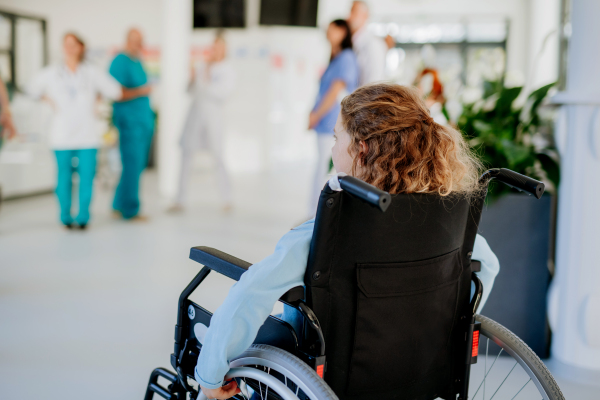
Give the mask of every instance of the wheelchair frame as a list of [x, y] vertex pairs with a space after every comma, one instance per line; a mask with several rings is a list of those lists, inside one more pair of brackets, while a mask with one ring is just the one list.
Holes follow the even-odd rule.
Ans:
[[[201, 346], [195, 338], [192, 322], [200, 322], [209, 327], [212, 314], [201, 306], [189, 300], [189, 296], [195, 291], [212, 270], [237, 281], [252, 264], [223, 252], [212, 248], [200, 246], [191, 248], [190, 258], [204, 266], [183, 291], [179, 297], [174, 349], [170, 361], [175, 373], [163, 368], [156, 368], [151, 374], [144, 400], [152, 400], [155, 393], [167, 400], [185, 400], [188, 392], [192, 400], [198, 396], [198, 391], [188, 383], [188, 377], [194, 377], [194, 370]], [[288, 323], [270, 315], [259, 330], [254, 344], [268, 344], [285, 350], [295, 355], [312, 367], [322, 379], [326, 368], [326, 347], [323, 333], [316, 315], [306, 304], [306, 291], [304, 286], [298, 286], [290, 290], [281, 297], [279, 301], [298, 310], [304, 316], [304, 331], [308, 325], [316, 334], [316, 340], [305, 334], [299, 339], [293, 328]], [[480, 323], [475, 320], [476, 311], [480, 303], [483, 291], [482, 283], [474, 273], [471, 278], [476, 289], [469, 308], [472, 311], [466, 332], [463, 378], [458, 400], [467, 400], [471, 365], [477, 362], [477, 354], [479, 339]], [[487, 192], [487, 186], [491, 180], [496, 179], [509, 186], [535, 196], [538, 200], [542, 195], [545, 188], [543, 183], [506, 169], [492, 169], [485, 172], [480, 178], [480, 183], [486, 187], [472, 205], [478, 209], [477, 224]], [[383, 211], [391, 204], [391, 198], [389, 194], [353, 177], [347, 176], [339, 178], [342, 189], [349, 192]], [[157, 382], [160, 376], [171, 383], [166, 389]], [[476, 260], [471, 261], [473, 271], [478, 271]]]

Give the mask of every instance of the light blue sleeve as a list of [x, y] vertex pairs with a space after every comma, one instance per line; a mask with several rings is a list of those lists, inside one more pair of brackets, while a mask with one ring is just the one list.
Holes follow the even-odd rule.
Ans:
[[202, 386], [212, 389], [222, 386], [224, 377], [229, 369], [229, 360], [241, 354], [252, 344], [260, 328], [272, 310], [273, 306], [282, 295], [293, 287], [304, 285], [304, 276], [307, 264], [309, 250], [315, 220], [311, 220], [290, 231], [280, 239], [273, 254], [252, 266], [230, 290], [226, 299], [213, 315], [210, 326], [205, 336], [203, 345], [195, 371], [195, 379]]
[[343, 51], [340, 55], [340, 59], [338, 63], [336, 63], [336, 68], [334, 76], [333, 81], [338, 80], [342, 80], [346, 85], [346, 90], [350, 93], [356, 89], [358, 82], [359, 75], [356, 58], [352, 50], [347, 49]]
[[[489, 246], [486, 240], [481, 236], [477, 234], [472, 257], [473, 260], [481, 261], [481, 271], [476, 273], [483, 285], [483, 295], [477, 311], [479, 314], [486, 302], [493, 287], [494, 281], [500, 269], [500, 265], [498, 259]], [[474, 291], [474, 286], [472, 283], [472, 291]]]

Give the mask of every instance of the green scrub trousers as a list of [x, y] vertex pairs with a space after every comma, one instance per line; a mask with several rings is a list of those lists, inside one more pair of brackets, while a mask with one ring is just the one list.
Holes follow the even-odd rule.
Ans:
[[[114, 102], [113, 107], [113, 122], [119, 131], [122, 172], [113, 203], [113, 209], [121, 213], [123, 217], [127, 219], [135, 217], [139, 213], [140, 207], [139, 191], [141, 175], [147, 163], [154, 130], [154, 114], [150, 107], [149, 98], [145, 96], [122, 102]], [[120, 84], [127, 88], [136, 88], [147, 84], [147, 76], [140, 60], [122, 53], [117, 55], [111, 64], [109, 72]]]
[[117, 125], [120, 135], [120, 149], [122, 164], [122, 171], [120, 180], [117, 187], [113, 203], [113, 209], [120, 212], [124, 218], [128, 219], [138, 215], [140, 207], [139, 191], [141, 174], [147, 165], [153, 131], [135, 123], [122, 123]]
[[[96, 169], [96, 163], [97, 149], [78, 149], [76, 150], [55, 150], [58, 169], [58, 178], [56, 192], [59, 201], [60, 209], [60, 219], [64, 225], [68, 225], [73, 224], [74, 220], [71, 214], [72, 192], [72, 176], [73, 172], [77, 172], [79, 176], [79, 211], [75, 221], [80, 225], [86, 225], [90, 218], [89, 208], [92, 197], [93, 185]], [[73, 166], [74, 157], [78, 159], [77, 166]]]

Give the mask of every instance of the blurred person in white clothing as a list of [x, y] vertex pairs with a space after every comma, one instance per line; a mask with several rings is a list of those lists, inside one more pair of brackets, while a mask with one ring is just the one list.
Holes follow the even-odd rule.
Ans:
[[382, 38], [377, 37], [368, 31], [367, 23], [369, 18], [369, 8], [365, 1], [354, 1], [351, 8], [350, 14], [347, 20], [352, 32], [353, 49], [356, 55], [359, 67], [359, 87], [371, 83], [385, 80], [385, 65], [388, 46]]
[[182, 149], [182, 158], [180, 176], [175, 202], [168, 210], [172, 212], [182, 211], [186, 203], [189, 178], [194, 154], [201, 149], [205, 149], [209, 151], [216, 161], [218, 186], [223, 204], [222, 211], [228, 211], [232, 208], [231, 182], [224, 163], [224, 110], [225, 102], [235, 89], [236, 79], [234, 68], [226, 58], [227, 50], [226, 42], [222, 33], [218, 33], [204, 62], [196, 68], [192, 68], [192, 80], [189, 86], [193, 96], [192, 104], [189, 109], [180, 142]]
[[[46, 100], [53, 107], [54, 115], [50, 128], [49, 143], [56, 156], [58, 175], [56, 192], [60, 207], [60, 220], [68, 228], [72, 228], [75, 222], [81, 229], [85, 229], [90, 218], [89, 208], [92, 197], [93, 182], [96, 170], [96, 155], [101, 143], [101, 132], [97, 129], [95, 109], [98, 98], [103, 97], [109, 100], [120, 100], [134, 98], [142, 94], [138, 89], [125, 89], [107, 73], [84, 61], [85, 45], [81, 38], [73, 33], [66, 33], [63, 41], [64, 63], [46, 67], [36, 76], [27, 89], [28, 94], [34, 98]], [[79, 206], [78, 215], [74, 219], [71, 213], [72, 175], [76, 170], [79, 176]]]

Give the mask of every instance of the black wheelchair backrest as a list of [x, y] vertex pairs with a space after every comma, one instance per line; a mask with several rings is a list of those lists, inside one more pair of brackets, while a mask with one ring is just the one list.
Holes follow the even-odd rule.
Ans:
[[321, 194], [305, 279], [308, 305], [314, 310], [322, 326], [327, 346], [327, 369], [325, 379], [341, 399], [362, 399], [367, 394], [380, 398], [413, 399], [443, 397], [453, 391], [454, 377], [460, 368], [457, 355], [464, 354], [464, 321], [468, 313], [471, 270], [470, 262], [480, 210], [464, 197], [444, 197], [428, 194], [392, 195], [386, 212], [344, 191], [332, 191], [327, 184]]

